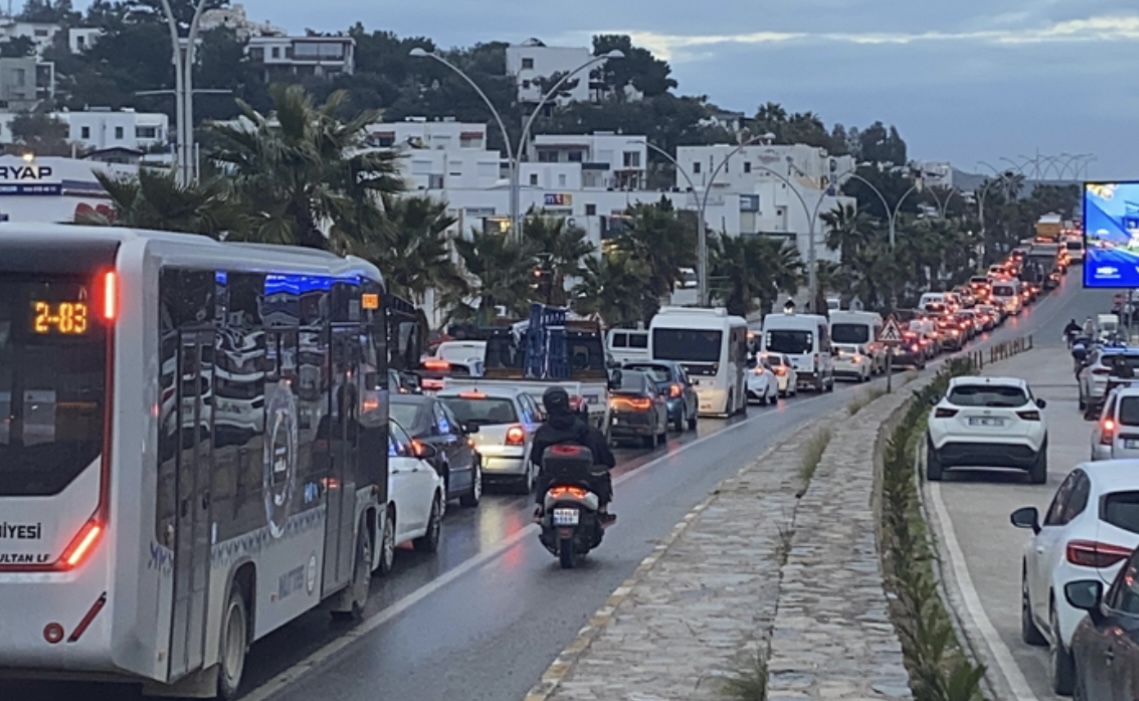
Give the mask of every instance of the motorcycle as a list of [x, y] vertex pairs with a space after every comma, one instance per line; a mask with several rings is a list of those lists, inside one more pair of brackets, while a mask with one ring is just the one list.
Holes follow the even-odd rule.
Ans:
[[601, 522], [598, 512], [600, 501], [599, 496], [593, 492], [591, 478], [595, 467], [593, 455], [589, 449], [575, 445], [555, 445], [545, 450], [542, 456], [543, 471], [548, 477], [539, 539], [546, 549], [558, 558], [563, 569], [570, 569], [590, 551], [600, 545], [605, 530], [609, 524]]

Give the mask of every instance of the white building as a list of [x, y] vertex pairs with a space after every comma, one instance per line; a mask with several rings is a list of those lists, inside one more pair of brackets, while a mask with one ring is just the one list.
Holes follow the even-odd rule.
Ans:
[[12, 19], [0, 19], [0, 42], [7, 42], [20, 37], [31, 39], [35, 48], [36, 56], [42, 58], [44, 51], [52, 47], [55, 37], [63, 29], [59, 24], [47, 23], [24, 22]]
[[[786, 145], [753, 145], [740, 148], [734, 144], [718, 144], [707, 146], [685, 146], [677, 149], [677, 159], [697, 189], [704, 190], [715, 174], [715, 187], [725, 187], [743, 192], [749, 192], [753, 183], [768, 181], [781, 182], [780, 178], [794, 181], [805, 187], [826, 190], [832, 187], [836, 181], [844, 181], [855, 170], [856, 162], [851, 156], [830, 156], [825, 149], [802, 144]], [[690, 185], [683, 172], [677, 171], [676, 188], [688, 189]]]
[[589, 189], [640, 190], [646, 186], [646, 168], [648, 157], [647, 137], [619, 134], [611, 132], [597, 132], [590, 135], [537, 135], [532, 142], [532, 151], [535, 155], [529, 160], [544, 164], [581, 164], [583, 187]]
[[486, 149], [486, 124], [457, 122], [452, 118], [429, 120], [423, 117], [409, 117], [403, 122], [388, 122], [371, 124], [365, 127], [370, 145], [381, 148], [387, 148], [405, 145], [420, 148], [445, 150], [454, 149]]
[[68, 42], [71, 53], [76, 54], [84, 53], [94, 45], [104, 31], [98, 28], [79, 27], [68, 29]]
[[925, 187], [953, 189], [954, 185], [954, 168], [950, 162], [925, 161], [914, 161], [909, 164], [912, 170], [922, 178]]
[[[170, 139], [168, 115], [161, 113], [141, 113], [128, 109], [117, 111], [93, 109], [88, 111], [62, 112], [52, 112], [50, 116], [68, 125], [68, 140], [84, 150], [126, 149], [144, 151], [166, 145]], [[0, 112], [0, 143], [14, 143], [11, 131], [11, 123], [19, 114], [12, 112]]]
[[276, 26], [267, 20], [259, 23], [249, 20], [244, 5], [240, 4], [233, 4], [225, 7], [208, 10], [202, 13], [200, 24], [202, 31], [208, 31], [222, 28], [232, 30], [239, 39], [245, 40], [252, 37], [275, 36], [283, 36], [287, 33], [285, 29]]
[[333, 77], [342, 74], [353, 74], [355, 66], [355, 39], [346, 35], [314, 35], [300, 37], [280, 36], [251, 36], [245, 48], [252, 61], [262, 67], [264, 81], [269, 82], [286, 75]]
[[[514, 76], [518, 87], [518, 99], [520, 103], [533, 104], [540, 102], [543, 95], [540, 79], [549, 79], [556, 74], [565, 74], [571, 72], [593, 59], [592, 50], [582, 47], [551, 47], [534, 38], [521, 44], [508, 46], [506, 50], [506, 71], [508, 75]], [[570, 80], [577, 80], [576, 85], [565, 91], [569, 96], [558, 98], [559, 102], [591, 100], [590, 72], [604, 64], [600, 63], [577, 74]]]

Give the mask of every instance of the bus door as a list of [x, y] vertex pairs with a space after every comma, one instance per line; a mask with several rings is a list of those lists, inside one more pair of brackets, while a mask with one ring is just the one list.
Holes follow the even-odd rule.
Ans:
[[180, 377], [176, 418], [180, 437], [177, 455], [176, 500], [173, 571], [174, 587], [173, 621], [171, 630], [170, 679], [175, 679], [200, 668], [204, 661], [205, 633], [211, 546], [211, 500], [213, 409], [214, 332], [209, 331], [183, 333], [180, 338], [178, 361]]
[[330, 458], [326, 477], [327, 491], [327, 516], [325, 536], [325, 551], [322, 594], [327, 596], [340, 588], [349, 581], [353, 573], [355, 549], [354, 537], [356, 525], [355, 521], [357, 440], [360, 399], [358, 386], [359, 362], [359, 327], [332, 330], [331, 356], [332, 370], [330, 386], [328, 451]]

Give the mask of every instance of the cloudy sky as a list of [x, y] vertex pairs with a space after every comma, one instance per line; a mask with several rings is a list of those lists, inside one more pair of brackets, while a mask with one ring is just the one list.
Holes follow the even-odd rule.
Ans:
[[594, 33], [624, 33], [671, 62], [682, 93], [705, 94], [723, 107], [749, 111], [771, 99], [794, 111], [813, 110], [829, 122], [863, 126], [877, 120], [898, 125], [913, 158], [951, 161], [961, 169], [984, 171], [978, 160], [1004, 167], [1002, 157], [1022, 162], [1036, 155], [1095, 154], [1088, 172], [1092, 178], [1139, 178], [1139, 4], [1132, 0], [959, 0], [951, 3], [922, 0], [720, 0], [714, 3], [673, 0], [576, 0], [571, 4], [509, 0], [386, 2], [371, 0], [322, 0], [317, 3], [274, 0], [244, 0], [251, 19], [268, 20], [293, 30], [343, 28], [357, 21], [404, 35], [428, 35], [446, 47], [491, 40], [518, 42], [532, 36], [554, 45], [586, 45]]

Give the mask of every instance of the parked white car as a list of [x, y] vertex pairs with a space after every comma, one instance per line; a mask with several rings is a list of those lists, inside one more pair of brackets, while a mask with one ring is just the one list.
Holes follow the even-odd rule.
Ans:
[[1139, 460], [1113, 460], [1079, 464], [1061, 484], [1042, 522], [1036, 507], [1024, 507], [1012, 513], [1011, 520], [1014, 526], [1031, 529], [1033, 534], [1025, 545], [1022, 564], [1021, 635], [1027, 644], [1051, 647], [1050, 670], [1052, 686], [1057, 695], [1072, 694], [1075, 671], [1070, 649], [1072, 637], [1085, 612], [1072, 607], [1063, 593], [1067, 582], [1097, 578], [1109, 585], [1123, 563], [1139, 543]]
[[454, 414], [474, 441], [476, 449], [482, 457], [483, 479], [489, 482], [510, 481], [519, 493], [528, 494], [533, 490], [538, 468], [529, 459], [533, 435], [543, 420], [540, 410], [526, 389], [490, 383], [479, 387], [445, 387], [437, 395]]
[[1034, 398], [1028, 384], [1021, 378], [968, 376], [951, 379], [945, 398], [936, 401], [928, 421], [926, 474], [929, 481], [940, 481], [944, 470], [956, 467], [1011, 468], [1025, 470], [1034, 484], [1044, 484], [1047, 479], [1047, 458], [1048, 434], [1042, 411], [1046, 405], [1045, 400]]
[[1091, 460], [1131, 459], [1139, 458], [1139, 386], [1131, 385], [1117, 388], [1109, 394], [1098, 421], [1094, 426], [1091, 436]]
[[772, 369], [776, 376], [779, 397], [797, 396], [798, 374], [790, 358], [784, 354], [780, 353], [769, 352], [760, 354], [756, 357], [763, 359]]
[[434, 447], [413, 440], [395, 420], [389, 420], [389, 448], [388, 510], [381, 541], [379, 571], [383, 574], [391, 572], [396, 548], [411, 542], [417, 552], [436, 553], [440, 542], [445, 503], [443, 479], [429, 461], [434, 455]]
[[755, 401], [762, 405], [774, 404], [778, 401], [779, 391], [779, 381], [774, 369], [764, 358], [764, 353], [748, 358], [746, 374], [746, 391], [748, 403]]
[[851, 379], [857, 382], [867, 382], [871, 379], [874, 372], [874, 361], [872, 356], [862, 353], [859, 345], [845, 344], [838, 344], [834, 347], [838, 350], [834, 357], [834, 373], [837, 378]]

